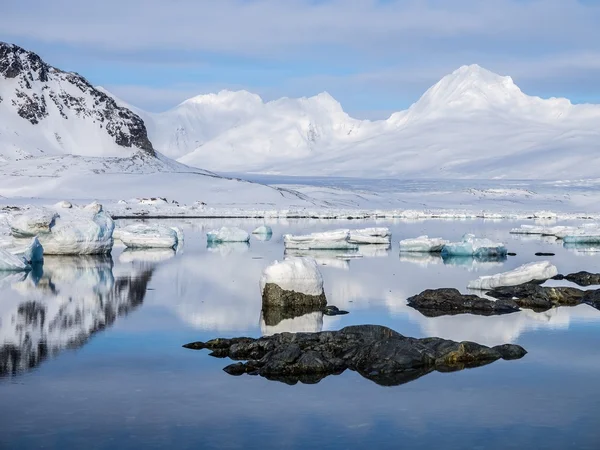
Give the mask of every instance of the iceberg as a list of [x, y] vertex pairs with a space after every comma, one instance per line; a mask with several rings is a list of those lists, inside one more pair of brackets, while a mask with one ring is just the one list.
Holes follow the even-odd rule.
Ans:
[[57, 213], [44, 209], [38, 209], [36, 208], [9, 217], [9, 225], [13, 236], [19, 238], [33, 237], [42, 233], [50, 233], [50, 229], [54, 225], [55, 221], [59, 216]]
[[6, 242], [0, 242], [0, 248], [14, 255], [22, 258], [29, 264], [43, 263], [43, 254], [44, 250], [37, 237], [34, 237], [30, 239], [17, 239]]
[[592, 234], [585, 234], [567, 235], [563, 237], [564, 243], [569, 244], [600, 244], [600, 232]]
[[268, 235], [272, 235], [272, 229], [271, 227], [266, 225], [263, 225], [258, 227], [252, 231], [252, 234], [257, 235], [264, 235], [264, 236]]
[[475, 280], [471, 281], [468, 285], [468, 289], [489, 290], [506, 286], [514, 286], [529, 282], [536, 280], [547, 280], [557, 275], [558, 271], [556, 267], [548, 261], [543, 261], [539, 262], [535, 262], [523, 265], [513, 270], [489, 276], [482, 276]]
[[245, 231], [239, 228], [233, 227], [222, 227], [217, 230], [212, 230], [207, 232], [207, 239], [208, 243], [235, 242], [248, 242], [250, 238], [249, 234]]
[[407, 239], [399, 241], [400, 248], [400, 252], [409, 252], [432, 253], [437, 253], [441, 252], [444, 246], [450, 242], [440, 238], [430, 238], [426, 235], [415, 238]]
[[389, 244], [391, 241], [391, 234], [389, 228], [368, 228], [362, 229], [350, 230], [349, 235], [348, 242], [356, 244]]
[[5, 250], [0, 248], [0, 271], [26, 271], [31, 269], [30, 265], [23, 257], [17, 256]]
[[284, 244], [287, 249], [310, 250], [356, 250], [359, 248], [357, 244], [348, 242], [350, 232], [346, 229], [323, 232], [313, 233], [306, 235], [294, 235], [288, 234], [284, 235]]
[[537, 225], [521, 225], [520, 227], [511, 229], [509, 234], [516, 234], [535, 235], [539, 235], [543, 234], [545, 227]]
[[45, 255], [87, 255], [108, 254], [112, 251], [114, 222], [99, 204], [99, 208], [76, 210], [68, 210], [69, 214], [64, 213], [56, 219], [49, 232], [41, 233], [37, 236], [42, 247]]
[[442, 249], [442, 256], [487, 256], [502, 256], [507, 254], [507, 250], [504, 244], [495, 242], [485, 238], [477, 238], [471, 234], [466, 234], [460, 242], [446, 244]]
[[151, 225], [141, 223], [126, 226], [118, 230], [117, 235], [126, 247], [131, 248], [173, 248], [177, 246], [178, 240], [177, 231], [168, 227], [156, 224]]

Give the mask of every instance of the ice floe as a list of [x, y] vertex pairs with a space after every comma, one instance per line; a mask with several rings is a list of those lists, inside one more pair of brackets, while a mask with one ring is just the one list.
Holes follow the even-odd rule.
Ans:
[[0, 248], [0, 271], [25, 271], [31, 268], [30, 264], [22, 257], [14, 255], [5, 250]]
[[400, 240], [399, 244], [400, 248], [400, 252], [410, 252], [433, 253], [437, 253], [441, 252], [444, 246], [450, 242], [441, 238], [430, 238], [426, 235], [415, 238]]
[[466, 234], [460, 242], [449, 243], [444, 245], [442, 249], [442, 256], [501, 256], [507, 254], [507, 249], [503, 243], [498, 243], [486, 238], [478, 238], [471, 234]]
[[257, 235], [264, 235], [262, 236], [272, 235], [273, 232], [271, 227], [266, 225], [263, 225], [258, 227], [252, 231], [252, 234]]
[[173, 248], [177, 246], [178, 242], [178, 238], [177, 231], [172, 228], [157, 224], [134, 224], [118, 229], [117, 235], [126, 247], [131, 248]]
[[389, 229], [384, 227], [377, 227], [375, 228], [369, 228], [350, 230], [348, 240], [348, 242], [355, 244], [389, 244], [391, 241], [391, 233]]
[[358, 249], [358, 244], [348, 242], [350, 231], [346, 229], [313, 233], [305, 235], [294, 235], [288, 234], [284, 235], [284, 244], [287, 249], [312, 250], [354, 250]]
[[245, 231], [239, 228], [233, 227], [222, 227], [217, 230], [212, 230], [207, 232], [207, 241], [210, 243], [233, 242], [248, 242], [251, 236]]
[[536, 280], [546, 280], [558, 275], [557, 267], [547, 261], [535, 262], [523, 265], [513, 270], [493, 275], [486, 276], [482, 276], [475, 280], [469, 282], [468, 287], [470, 289], [489, 290], [505, 286], [514, 286]]
[[58, 215], [57, 213], [44, 208], [33, 208], [13, 215], [8, 218], [10, 229], [13, 236], [18, 238], [33, 237], [41, 233], [50, 233], [51, 226], [53, 226]]

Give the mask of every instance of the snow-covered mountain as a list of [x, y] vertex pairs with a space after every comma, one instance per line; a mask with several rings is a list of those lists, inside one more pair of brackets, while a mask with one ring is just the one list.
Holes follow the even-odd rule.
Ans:
[[600, 105], [575, 105], [563, 98], [542, 99], [524, 94], [511, 78], [498, 75], [476, 65], [461, 67], [434, 85], [410, 109], [392, 114], [387, 120], [371, 121], [353, 119], [344, 112], [340, 104], [327, 93], [308, 98], [293, 99], [285, 98], [265, 103], [257, 96], [244, 91], [236, 92], [224, 91], [187, 100], [170, 111], [158, 114], [139, 112], [147, 124], [150, 138], [157, 149], [185, 164], [217, 171], [257, 172], [292, 175], [441, 177], [560, 178], [575, 174], [579, 177], [600, 176]]
[[113, 156], [126, 157], [140, 151], [153, 156], [154, 151], [143, 122], [136, 114], [125, 108], [118, 106], [112, 98], [96, 89], [83, 77], [75, 73], [62, 71], [45, 63], [39, 56], [14, 45], [0, 42], [0, 163], [53, 155]]

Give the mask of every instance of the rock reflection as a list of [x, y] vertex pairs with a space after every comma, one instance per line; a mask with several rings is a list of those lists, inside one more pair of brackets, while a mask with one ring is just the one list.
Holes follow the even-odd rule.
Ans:
[[318, 332], [323, 330], [323, 313], [321, 309], [315, 308], [292, 309], [276, 307], [269, 307], [261, 310], [261, 330], [262, 334], [267, 336], [283, 332]]
[[127, 314], [143, 302], [147, 285], [152, 275], [153, 269], [131, 267], [127, 273], [114, 277], [112, 258], [105, 256], [87, 256], [83, 257], [47, 257], [41, 273], [29, 272], [25, 278], [10, 280], [10, 284], [4, 283], [3, 301], [0, 307], [0, 376], [14, 375], [36, 367], [49, 357], [69, 348], [78, 348], [85, 344], [92, 334], [113, 324], [118, 317]]

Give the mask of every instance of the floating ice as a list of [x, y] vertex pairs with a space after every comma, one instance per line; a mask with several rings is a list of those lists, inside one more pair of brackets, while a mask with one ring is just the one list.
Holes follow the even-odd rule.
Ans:
[[471, 234], [466, 234], [460, 242], [446, 244], [442, 249], [442, 255], [449, 256], [501, 256], [506, 255], [507, 250], [504, 244], [495, 242], [485, 238], [477, 238]]
[[289, 249], [310, 250], [354, 250], [358, 249], [358, 245], [353, 243], [348, 242], [350, 234], [348, 229], [338, 230], [307, 234], [309, 235], [292, 235], [288, 234], [284, 235], [284, 241], [285, 247]]
[[29, 237], [33, 237], [41, 233], [49, 233], [51, 227], [55, 224], [55, 219], [59, 217], [57, 213], [44, 209], [39, 209], [35, 208], [15, 215], [9, 218], [9, 225], [13, 236], [18, 238]]
[[30, 270], [31, 267], [29, 263], [22, 257], [14, 255], [5, 250], [0, 248], [0, 271], [21, 271]]
[[400, 252], [410, 252], [433, 253], [437, 253], [441, 252], [444, 245], [448, 244], [448, 241], [440, 238], [430, 238], [426, 235], [415, 238], [407, 239], [399, 241], [400, 248]]
[[271, 227], [266, 225], [263, 225], [258, 227], [252, 231], [252, 234], [259, 235], [272, 235], [272, 229]]
[[469, 289], [489, 290], [505, 286], [514, 286], [536, 280], [546, 280], [551, 278], [558, 274], [557, 267], [547, 261], [535, 262], [523, 265], [513, 270], [506, 272], [493, 275], [480, 277], [476, 280], [471, 281], [468, 285]]
[[265, 269], [260, 280], [260, 284], [261, 294], [264, 290], [266, 285], [271, 283], [277, 285], [283, 290], [314, 296], [318, 296], [323, 294], [323, 278], [314, 259], [301, 257], [302, 258], [292, 258], [281, 262], [277, 261]]
[[133, 224], [119, 229], [117, 235], [126, 247], [131, 248], [173, 248], [177, 246], [178, 240], [177, 231], [168, 227], [156, 224]]
[[39, 234], [38, 238], [43, 248], [44, 254], [51, 255], [81, 255], [108, 254], [112, 251], [114, 223], [111, 217], [102, 210], [102, 206], [94, 203], [93, 207], [76, 210], [69, 210], [56, 219], [49, 232]]
[[356, 244], [389, 244], [391, 241], [391, 234], [389, 228], [368, 228], [362, 229], [350, 230], [349, 235], [348, 242]]
[[248, 242], [250, 238], [249, 234], [245, 231], [239, 228], [233, 227], [222, 227], [217, 230], [212, 230], [207, 232], [207, 240], [209, 243], [232, 242]]
[[564, 243], [569, 244], [600, 244], [600, 232], [592, 234], [586, 234], [568, 235], [563, 238]]
[[43, 248], [36, 236], [30, 239], [17, 239], [4, 243], [0, 243], [0, 247], [14, 255], [23, 258], [28, 264], [43, 263]]
[[510, 234], [540, 235], [543, 234], [545, 227], [537, 225], [521, 225], [520, 227], [511, 229]]

